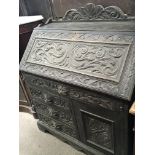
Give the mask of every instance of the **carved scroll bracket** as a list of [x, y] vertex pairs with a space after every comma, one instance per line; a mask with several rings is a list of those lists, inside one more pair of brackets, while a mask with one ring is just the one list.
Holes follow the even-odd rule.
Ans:
[[92, 3], [88, 3], [87, 5], [86, 3], [86, 6], [76, 9], [74, 9], [68, 10], [65, 14], [63, 18], [64, 21], [74, 21], [91, 20], [122, 20], [127, 19], [127, 16], [119, 7], [115, 6], [109, 6], [104, 8], [102, 5], [96, 5]]

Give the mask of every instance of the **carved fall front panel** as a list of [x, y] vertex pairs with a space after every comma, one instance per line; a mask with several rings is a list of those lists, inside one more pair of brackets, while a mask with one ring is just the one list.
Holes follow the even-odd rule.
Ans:
[[119, 82], [121, 75], [129, 49], [129, 45], [125, 44], [110, 44], [98, 43], [80, 42], [56, 40], [42, 39], [36, 39], [33, 46], [31, 50], [31, 52], [27, 60], [27, 62], [43, 65], [51, 67], [58, 68], [66, 70], [83, 74], [86, 74], [90, 76], [98, 77], [103, 79], [107, 79], [112, 81]]

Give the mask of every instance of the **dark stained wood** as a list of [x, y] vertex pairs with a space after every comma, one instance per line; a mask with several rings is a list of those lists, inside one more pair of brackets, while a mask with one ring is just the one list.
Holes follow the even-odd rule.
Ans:
[[129, 150], [131, 143], [129, 143], [130, 137], [130, 124], [128, 124], [129, 116], [129, 108], [131, 103], [134, 87], [134, 19], [129, 17], [121, 10], [117, 7], [111, 6], [105, 8], [89, 3], [86, 7], [78, 10], [70, 10], [65, 14], [61, 20], [35, 28], [33, 32], [20, 65], [20, 70], [25, 80], [26, 87], [31, 101], [32, 109], [37, 115], [38, 119], [38, 126], [41, 131], [48, 132], [90, 155], [130, 155]]

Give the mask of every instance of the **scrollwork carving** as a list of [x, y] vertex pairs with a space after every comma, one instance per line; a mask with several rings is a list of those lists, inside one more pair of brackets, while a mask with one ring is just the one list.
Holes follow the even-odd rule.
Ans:
[[92, 3], [88, 3], [85, 7], [82, 7], [78, 9], [74, 9], [68, 10], [65, 14], [63, 18], [63, 20], [68, 21], [73, 21], [90, 20], [111, 20], [126, 19], [127, 17], [126, 13], [125, 15], [124, 13], [119, 7], [115, 6], [109, 6], [104, 8], [102, 5], [96, 5]]
[[73, 119], [71, 113], [68, 111], [66, 111], [58, 110], [52, 107], [52, 108], [46, 105], [42, 104], [35, 103], [35, 109], [37, 113], [45, 116], [48, 117], [52, 118], [59, 121], [63, 122], [72, 127], [74, 127], [73, 123]]
[[40, 114], [38, 114], [38, 116], [40, 120], [41, 121], [46, 124], [51, 128], [55, 128], [54, 129], [66, 134], [73, 137], [77, 138], [76, 131], [73, 129], [62, 124], [58, 123], [50, 118]]
[[66, 31], [59, 31], [55, 30], [54, 32], [52, 31], [36, 31], [35, 34], [37, 38], [57, 39], [60, 40], [66, 40], [71, 41], [69, 40], [79, 41], [96, 42], [96, 39], [98, 42], [107, 43], [119, 43], [130, 44], [133, 40], [133, 36], [128, 34], [129, 35], [124, 34], [123, 32], [119, 33], [113, 32], [114, 33], [96, 32], [86, 32], [74, 31], [70, 32]]
[[[99, 94], [88, 91], [82, 89], [67, 85], [58, 83], [58, 82], [50, 80], [44, 79], [43, 79], [40, 77], [25, 74], [26, 79], [31, 86], [31, 83], [34, 87], [41, 83], [41, 88], [43, 88], [48, 91], [52, 91], [55, 95], [57, 94], [66, 98], [61, 99], [57, 99], [57, 97], [51, 96], [46, 94], [42, 94], [41, 97], [44, 101], [48, 99], [47, 104], [50, 105], [54, 105], [60, 108], [67, 109], [69, 109], [69, 101], [68, 97], [77, 101], [84, 102], [93, 106], [99, 106], [106, 109], [117, 111], [120, 111], [119, 106], [122, 106], [122, 102], [116, 100], [112, 100], [112, 99], [103, 95], [99, 95]], [[50, 84], [50, 87], [47, 86], [49, 86]], [[48, 82], [48, 85], [47, 84]], [[50, 95], [50, 92], [49, 93]]]
[[42, 92], [38, 89], [32, 88], [31, 86], [30, 90], [32, 98], [33, 97], [40, 98], [40, 99], [44, 99], [44, 96]]
[[71, 126], [73, 126], [73, 122], [72, 115], [70, 112], [71, 111], [61, 110], [59, 108], [59, 110], [53, 107], [49, 107], [51, 108], [48, 108], [50, 116], [57, 120], [64, 122]]
[[[127, 61], [125, 63], [126, 65], [124, 66], [123, 73], [121, 77], [121, 81], [117, 84], [111, 81], [106, 80], [98, 78], [96, 78], [92, 76], [91, 77], [85, 74], [79, 74], [58, 68], [53, 68], [46, 66], [40, 66], [42, 65], [27, 62], [27, 60], [34, 44], [36, 38], [40, 32], [44, 32], [45, 31], [35, 31], [30, 40], [23, 58], [20, 65], [20, 70], [26, 72], [31, 72], [32, 74], [43, 75], [51, 79], [57, 80], [78, 86], [82, 86], [82, 87], [108, 94], [122, 98], [126, 100], [130, 100], [130, 99], [133, 89], [132, 89], [134, 81], [134, 64], [130, 65], [129, 66], [130, 62], [134, 61], [134, 48], [131, 46], [127, 57]], [[129, 46], [135, 43], [131, 43], [134, 38], [134, 34], [128, 34], [130, 35], [125, 35], [126, 41], [124, 42], [122, 37], [115, 37], [118, 35], [114, 35], [114, 43], [121, 43], [126, 45], [127, 42]], [[47, 31], [46, 30], [45, 36], [48, 37], [48, 35], [46, 35]], [[106, 39], [108, 37], [109, 39], [109, 33], [108, 36], [104, 38]], [[128, 73], [130, 72], [130, 78], [128, 74]], [[112, 35], [110, 36], [113, 36], [113, 32]], [[120, 32], [119, 35], [121, 34]], [[120, 40], [121, 42], [118, 41]], [[127, 84], [130, 83], [129, 85]]]
[[57, 85], [57, 92], [61, 95], [66, 95], [64, 96], [68, 95], [68, 91], [67, 87], [66, 87], [62, 85]]
[[85, 103], [93, 105], [96, 106], [94, 105], [98, 106], [97, 105], [107, 109], [113, 110], [115, 109], [111, 100], [110, 102], [110, 99], [108, 99], [104, 98], [104, 99], [98, 96], [93, 95], [90, 93], [89, 93], [82, 91], [78, 90], [80, 91], [73, 89], [71, 89], [70, 92], [70, 97], [73, 98], [74, 98], [83, 102], [87, 102]]
[[[36, 41], [28, 58], [27, 61], [28, 62], [44, 65], [51, 67], [59, 68], [79, 73], [86, 74], [90, 76], [93, 76], [118, 82], [119, 82], [122, 71], [129, 47], [126, 45], [108, 45], [81, 43], [72, 42], [58, 41], [51, 40], [51, 42], [45, 39], [39, 40], [41, 39], [37, 40]], [[43, 41], [43, 43], [39, 42]]]

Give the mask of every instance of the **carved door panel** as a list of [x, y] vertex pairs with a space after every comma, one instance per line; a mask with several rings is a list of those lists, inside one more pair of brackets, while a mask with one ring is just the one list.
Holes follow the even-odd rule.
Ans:
[[80, 133], [81, 141], [86, 144], [100, 151], [106, 153], [103, 155], [126, 155], [127, 153], [127, 138], [125, 133], [127, 132], [127, 112], [123, 111], [121, 112], [117, 112], [99, 108], [94, 106], [89, 106], [85, 103], [80, 103], [76, 101], [73, 101], [74, 105], [76, 109], [76, 116], [79, 123], [78, 125]]

